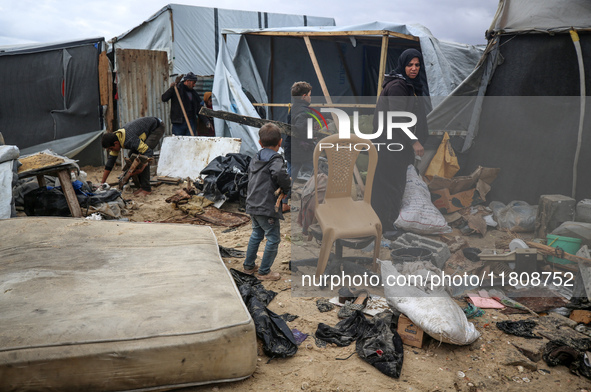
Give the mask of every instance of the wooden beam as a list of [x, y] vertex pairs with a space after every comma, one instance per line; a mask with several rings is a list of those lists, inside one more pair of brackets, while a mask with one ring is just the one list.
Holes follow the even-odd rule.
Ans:
[[82, 217], [82, 212], [76, 195], [72, 185], [71, 180], [70, 171], [67, 169], [62, 169], [57, 172], [61, 187], [66, 199], [69, 208], [72, 216], [77, 218]]
[[[306, 45], [318, 79], [324, 96], [328, 104], [332, 104], [332, 100], [329, 93], [324, 79], [321, 71], [313, 48], [310, 40], [309, 36], [303, 36]], [[336, 124], [338, 124], [337, 119], [335, 115], [331, 113]]]
[[241, 115], [235, 113], [223, 111], [218, 111], [214, 110], [204, 107], [202, 107], [199, 114], [209, 117], [214, 117], [219, 118], [226, 121], [234, 122], [245, 125], [254, 127], [259, 128], [268, 123], [272, 123], [278, 126], [282, 133], [287, 135], [291, 135], [291, 125], [286, 123], [281, 122], [272, 120], [261, 119], [259, 118]]
[[251, 31], [243, 33], [244, 34], [271, 36], [287, 36], [298, 37], [307, 36], [311, 37], [344, 36], [380, 36], [387, 35], [393, 37], [415, 41], [419, 41], [419, 38], [414, 36], [390, 31], [384, 30], [369, 30], [365, 31], [314, 31], [310, 32], [306, 31], [295, 31], [291, 32], [279, 31]]
[[[330, 96], [314, 52], [309, 36], [303, 36], [311, 59], [322, 89], [325, 98], [328, 104], [332, 106], [332, 100]], [[364, 192], [365, 188], [357, 166], [355, 164], [354, 169], [354, 176], [357, 183], [360, 189]], [[338, 119], [335, 113], [331, 112], [332, 118], [338, 130], [339, 124]]]
[[389, 36], [385, 34], [382, 38], [382, 42], [380, 60], [379, 75], [378, 80], [377, 93], [377, 97], [379, 97], [382, 91], [382, 86], [384, 78], [386, 64], [387, 62], [388, 42]]
[[[334, 103], [330, 104], [322, 103], [313, 103], [309, 105], [312, 107], [333, 107], [356, 108], [375, 108], [376, 104], [354, 104]], [[253, 106], [258, 107], [256, 106], [265, 107], [291, 107], [291, 104], [285, 103], [252, 103]]]

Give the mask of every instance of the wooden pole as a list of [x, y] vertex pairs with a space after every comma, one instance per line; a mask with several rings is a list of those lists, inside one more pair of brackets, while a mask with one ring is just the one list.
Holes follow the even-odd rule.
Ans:
[[382, 90], [382, 86], [384, 78], [387, 59], [388, 43], [389, 35], [385, 34], [382, 37], [382, 42], [380, 60], [379, 74], [377, 90], [377, 97], [379, 98]]
[[[332, 104], [332, 100], [329, 93], [324, 79], [321, 71], [310, 40], [309, 36], [305, 35], [307, 36], [303, 36], [311, 59], [318, 78], [325, 98], [328, 104]], [[356, 165], [354, 167], [354, 176], [357, 184], [363, 193], [365, 189], [364, 184], [358, 169]], [[331, 112], [332, 117], [335, 124], [338, 130], [339, 125], [338, 120], [336, 114]]]
[[291, 125], [289, 124], [277, 121], [263, 119], [241, 115], [235, 113], [223, 111], [218, 111], [214, 110], [204, 107], [202, 107], [199, 114], [209, 117], [219, 118], [226, 121], [234, 122], [249, 126], [258, 128], [262, 127], [265, 123], [272, 123], [278, 126], [282, 133], [287, 135], [291, 135]]
[[174, 89], [181, 108], [188, 127], [190, 132], [191, 136], [195, 136], [190, 123], [184, 107], [184, 105], [178, 90], [177, 87], [176, 82], [174, 85]]
[[557, 249], [546, 245], [530, 241], [526, 241], [526, 243], [529, 247], [538, 249], [542, 253], [549, 256], [553, 256], [565, 259], [575, 263], [580, 264], [587, 266], [591, 266], [591, 259], [589, 259], [570, 254], [566, 252], [561, 251], [557, 251]]

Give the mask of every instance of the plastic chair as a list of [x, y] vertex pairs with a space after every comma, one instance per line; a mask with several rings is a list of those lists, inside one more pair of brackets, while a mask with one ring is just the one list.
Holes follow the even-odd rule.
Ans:
[[[317, 193], [315, 215], [322, 232], [322, 242], [317, 267], [316, 276], [320, 277], [325, 271], [334, 241], [341, 239], [352, 239], [371, 236], [375, 238], [373, 261], [374, 268], [380, 249], [382, 230], [382, 226], [379, 218], [371, 206], [371, 195], [373, 182], [377, 161], [377, 151], [371, 141], [353, 135], [348, 139], [340, 139], [338, 133], [327, 137], [318, 142], [314, 151], [314, 177], [318, 179], [318, 161], [322, 152], [326, 153], [328, 164], [328, 182], [324, 202], [319, 205]], [[362, 200], [354, 200], [351, 196], [353, 177], [357, 158], [361, 150], [367, 150], [369, 155], [368, 169], [366, 179], [364, 196]]]

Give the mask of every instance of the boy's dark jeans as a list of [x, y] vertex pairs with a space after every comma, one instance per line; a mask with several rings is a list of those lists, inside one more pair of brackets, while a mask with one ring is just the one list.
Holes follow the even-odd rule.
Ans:
[[261, 276], [268, 274], [275, 259], [278, 252], [278, 246], [281, 240], [280, 233], [280, 226], [279, 219], [271, 217], [259, 215], [251, 215], [252, 223], [252, 233], [248, 245], [245, 261], [243, 265], [245, 269], [250, 269], [254, 268], [260, 243], [265, 237], [267, 241], [260, 266], [258, 272]]

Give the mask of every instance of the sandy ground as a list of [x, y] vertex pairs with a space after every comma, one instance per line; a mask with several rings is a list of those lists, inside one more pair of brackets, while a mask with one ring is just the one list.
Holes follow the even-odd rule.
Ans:
[[[530, 368], [507, 364], [517, 351], [512, 343], [521, 344], [527, 339], [505, 334], [496, 328], [495, 323], [507, 319], [516, 320], [528, 318], [527, 315], [506, 315], [496, 310], [487, 310], [483, 316], [471, 320], [482, 335], [476, 342], [467, 346], [457, 346], [430, 339], [420, 349], [404, 345], [404, 362], [400, 378], [395, 380], [383, 374], [354, 354], [348, 360], [336, 360], [347, 357], [356, 350], [354, 345], [341, 348], [329, 345], [325, 348], [316, 347], [313, 336], [320, 322], [334, 326], [339, 320], [336, 310], [321, 314], [316, 307], [316, 297], [294, 297], [291, 292], [292, 281], [288, 265], [291, 256], [292, 220], [297, 218], [296, 213], [289, 213], [282, 225], [282, 242], [273, 269], [282, 274], [282, 279], [275, 282], [264, 282], [265, 287], [279, 293], [268, 307], [278, 314], [288, 313], [299, 316], [288, 326], [310, 335], [301, 345], [297, 354], [292, 358], [271, 360], [263, 354], [259, 344], [258, 366], [254, 374], [244, 381], [183, 389], [187, 391], [287, 391], [301, 390], [312, 391], [366, 391], [375, 390], [438, 391], [581, 391], [591, 389], [591, 381], [573, 374], [564, 366], [549, 368], [542, 359]], [[123, 195], [137, 204], [129, 220], [157, 222], [184, 216], [181, 211], [173, 209], [164, 199], [173, 195], [180, 186], [163, 184], [153, 189], [153, 193], [145, 197], [135, 197], [130, 192]], [[245, 251], [250, 234], [250, 223], [231, 231], [224, 227], [212, 227], [220, 245]], [[494, 248], [494, 243], [503, 233], [492, 229], [483, 237], [477, 234], [465, 237], [471, 247]], [[102, 173], [102, 168], [84, 166], [89, 181], [98, 182]], [[229, 258], [223, 260], [228, 268], [240, 269], [243, 259]], [[234, 203], [223, 205], [223, 209], [238, 211], [238, 206]], [[114, 182], [119, 173], [114, 170], [109, 180]], [[463, 307], [467, 304], [460, 300], [458, 304]], [[454, 235], [460, 235], [456, 228]]]

